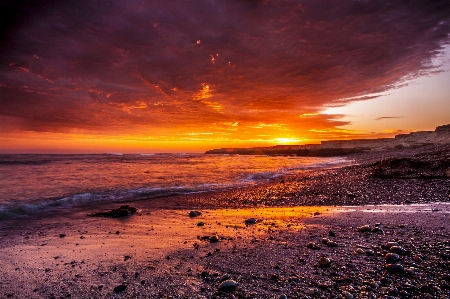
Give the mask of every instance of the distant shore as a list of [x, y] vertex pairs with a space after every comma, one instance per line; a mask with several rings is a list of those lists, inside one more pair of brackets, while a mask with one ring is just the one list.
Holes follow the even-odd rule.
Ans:
[[[3, 257], [0, 286], [0, 298], [290, 298], [450, 298], [450, 238], [448, 227], [450, 216], [450, 161], [450, 145], [432, 145], [423, 147], [349, 155], [354, 165], [281, 177], [263, 185], [232, 190], [147, 200], [128, 203], [138, 209], [138, 213], [122, 218], [106, 218], [86, 217], [92, 210], [77, 210], [73, 214], [55, 215], [17, 224], [17, 220], [3, 221], [0, 225], [0, 253]], [[199, 210], [201, 215], [189, 218], [190, 210]], [[101, 208], [97, 211], [115, 208], [118, 204]]]

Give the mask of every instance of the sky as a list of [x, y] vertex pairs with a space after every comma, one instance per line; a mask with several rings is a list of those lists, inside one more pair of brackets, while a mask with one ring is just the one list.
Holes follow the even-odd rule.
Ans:
[[427, 1], [315, 0], [256, 0], [104, 1], [97, 0], [57, 1], [21, 1], [7, 0], [0, 3], [0, 153], [104, 153], [201, 152], [212, 148], [265, 146], [318, 143], [322, 140], [389, 137], [402, 133], [421, 130], [433, 130], [437, 126], [450, 123], [450, 2], [446, 0]]

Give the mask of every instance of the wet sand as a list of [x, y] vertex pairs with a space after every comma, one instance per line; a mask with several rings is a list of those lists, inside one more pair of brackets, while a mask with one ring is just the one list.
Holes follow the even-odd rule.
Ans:
[[[360, 164], [337, 169], [318, 171], [278, 179], [265, 185], [221, 192], [150, 200], [131, 203], [139, 209], [136, 214], [123, 218], [95, 218], [85, 216], [90, 210], [79, 209], [71, 213], [38, 218], [27, 221], [11, 220], [0, 222], [0, 254], [2, 261], [0, 287], [0, 298], [286, 298], [353, 298], [450, 298], [450, 230], [449, 178], [418, 180], [389, 180], [371, 179], [368, 175], [373, 164], [382, 154], [352, 156]], [[399, 256], [397, 274], [387, 270], [385, 256], [391, 249], [386, 243], [394, 240], [404, 251]], [[231, 279], [237, 283], [234, 291], [218, 292], [222, 281]], [[189, 210], [201, 210], [202, 216], [189, 217]], [[416, 150], [390, 154], [398, 156], [415, 154]], [[256, 223], [246, 225], [245, 220], [255, 217]], [[102, 209], [117, 207], [113, 204]]]

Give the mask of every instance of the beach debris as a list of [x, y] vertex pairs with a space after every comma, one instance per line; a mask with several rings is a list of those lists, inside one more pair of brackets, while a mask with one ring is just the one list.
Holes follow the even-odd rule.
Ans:
[[94, 217], [101, 217], [116, 218], [128, 216], [133, 214], [136, 213], [137, 209], [128, 205], [123, 205], [119, 207], [119, 208], [108, 211], [88, 214], [87, 216]]
[[245, 220], [245, 224], [248, 225], [254, 224], [258, 221], [254, 218], [250, 218]]
[[119, 293], [125, 291], [125, 290], [127, 287], [127, 285], [125, 284], [121, 284], [117, 286], [116, 286], [113, 291], [115, 292], [113, 293]]
[[218, 291], [223, 292], [229, 293], [234, 291], [235, 290], [237, 286], [237, 282], [233, 280], [229, 279], [230, 280], [226, 280], [221, 283], [218, 288]]
[[194, 210], [189, 212], [189, 217], [197, 217], [202, 215], [203, 214], [199, 211]]

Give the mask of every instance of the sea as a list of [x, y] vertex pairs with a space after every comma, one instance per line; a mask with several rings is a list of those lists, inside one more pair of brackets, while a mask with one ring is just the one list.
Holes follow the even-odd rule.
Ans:
[[0, 219], [24, 217], [45, 212], [56, 212], [91, 204], [127, 203], [161, 197], [176, 195], [196, 193], [244, 187], [263, 183], [280, 176], [323, 168], [335, 167], [349, 162], [346, 158], [340, 157], [325, 158], [305, 157], [268, 156], [211, 155], [201, 154], [97, 154], [93, 155], [0, 155]]

